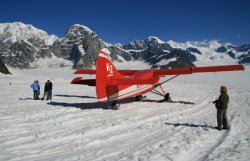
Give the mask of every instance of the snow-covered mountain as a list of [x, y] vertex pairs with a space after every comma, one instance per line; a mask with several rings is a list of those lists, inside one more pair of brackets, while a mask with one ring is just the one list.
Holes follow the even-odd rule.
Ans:
[[250, 45], [248, 44], [243, 45], [238, 47], [229, 43], [227, 43], [223, 44], [215, 40], [211, 41], [193, 42], [180, 43], [177, 43], [172, 41], [168, 41], [168, 42], [172, 47], [176, 48], [180, 48], [188, 51], [192, 54], [196, 56], [197, 60], [195, 63], [196, 65], [209, 64], [231, 63], [248, 64], [250, 63]]
[[152, 67], [159, 67], [164, 68], [192, 66], [192, 64], [195, 66], [213, 65], [236, 64], [240, 63], [241, 64], [250, 64], [250, 45], [246, 44], [238, 47], [234, 45], [227, 43], [223, 44], [216, 40], [208, 41], [204, 41], [196, 42], [198, 41], [191, 42], [189, 41], [185, 43], [181, 43], [172, 41], [165, 42], [156, 37], [151, 36], [144, 40], [136, 40], [132, 42], [127, 45], [120, 45], [120, 47], [131, 53], [136, 51], [142, 53], [142, 59], [152, 65]]
[[[157, 37], [151, 36], [143, 40], [136, 40], [124, 45], [122, 44], [109, 44], [100, 39], [97, 34], [87, 27], [82, 25], [76, 24], [69, 27], [66, 32], [64, 37], [60, 39], [53, 35], [49, 35], [45, 32], [36, 28], [31, 25], [26, 25], [20, 22], [16, 22], [14, 23], [6, 23], [0, 24], [0, 57], [5, 64], [12, 67], [21, 68], [26, 68], [37, 67], [40, 65], [36, 63], [39, 59], [54, 58], [62, 58], [66, 61], [71, 61], [74, 69], [85, 68], [95, 68], [96, 59], [98, 53], [101, 48], [106, 47], [111, 50], [113, 60], [118, 62], [135, 61], [139, 60], [149, 64], [153, 68], [172, 68], [196, 66], [212, 65], [235, 64], [241, 63], [246, 64], [250, 63], [250, 44], [243, 45], [238, 47], [228, 43], [223, 44], [215, 40], [211, 41], [191, 42], [182, 43], [171, 41], [164, 42]], [[32, 64], [36, 64], [36, 66], [32, 66]]]
[[41, 30], [40, 30], [29, 24], [29, 25], [24, 24], [21, 22], [16, 22], [12, 23], [0, 23], [0, 41], [4, 42], [6, 44], [11, 45], [16, 42], [26, 41], [33, 44], [34, 43], [35, 43], [35, 47], [36, 46], [42, 45], [34, 42], [39, 42], [38, 41], [43, 44], [43, 43], [47, 45], [52, 45], [58, 38], [57, 36], [53, 35], [48, 35], [45, 31]]
[[30, 64], [35, 61], [41, 58], [50, 57], [54, 56], [53, 55], [49, 50], [54, 42], [54, 41], [58, 39], [55, 35], [49, 35], [45, 32], [36, 28], [31, 25], [27, 25], [20, 22], [16, 22], [12, 23], [4, 23], [0, 24], [0, 57], [4, 63], [5, 63], [10, 66], [20, 68], [30, 68]]

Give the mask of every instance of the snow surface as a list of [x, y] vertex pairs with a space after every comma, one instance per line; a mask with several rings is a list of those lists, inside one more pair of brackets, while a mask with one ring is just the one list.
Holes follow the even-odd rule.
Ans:
[[34, 62], [30, 64], [31, 68], [45, 68], [47, 71], [47, 68], [51, 68], [66, 67], [71, 67], [73, 66], [73, 62], [67, 59], [63, 58], [59, 58], [54, 55], [53, 54], [52, 52], [53, 57], [49, 58], [41, 58], [36, 61], [34, 61]]
[[159, 62], [155, 65], [157, 65], [161, 66], [162, 65], [169, 64], [169, 63], [177, 60], [177, 58], [175, 57], [173, 58], [167, 59], [163, 59]]
[[170, 40], [166, 42], [173, 48], [179, 48], [185, 50], [189, 47], [199, 48], [200, 47], [205, 48], [209, 48], [215, 50], [221, 46], [223, 45], [217, 40], [213, 40], [209, 41], [206, 40], [202, 41], [188, 41], [184, 43], [177, 42]]
[[83, 46], [82, 43], [79, 47], [78, 45], [78, 48], [82, 56], [83, 57], [86, 53], [84, 49], [83, 50]]
[[[70, 68], [38, 68], [30, 70], [10, 70], [15, 75], [0, 75], [0, 160], [19, 161], [55, 161], [59, 160], [70, 161], [80, 160], [85, 161], [93, 160], [124, 161], [172, 161], [233, 160], [250, 161], [250, 92], [249, 79], [250, 73], [249, 69], [243, 72], [237, 72], [196, 74], [178, 77], [163, 86], [171, 95], [172, 99], [175, 103], [159, 102], [162, 98], [150, 93], [146, 94], [147, 98], [141, 102], [135, 102], [130, 99], [120, 102], [120, 109], [116, 111], [105, 109], [109, 103], [98, 103], [95, 97], [95, 88], [86, 86], [71, 85], [70, 81], [76, 77]], [[230, 130], [219, 131], [213, 128], [216, 124], [216, 110], [212, 102], [219, 96], [219, 89], [220, 85], [226, 85], [229, 91], [230, 101], [228, 111], [228, 118], [230, 125]], [[32, 94], [31, 83], [36, 79], [40, 81], [42, 89], [47, 78], [53, 81], [53, 101], [32, 100]], [[137, 62], [133, 69], [140, 69], [147, 66]]]

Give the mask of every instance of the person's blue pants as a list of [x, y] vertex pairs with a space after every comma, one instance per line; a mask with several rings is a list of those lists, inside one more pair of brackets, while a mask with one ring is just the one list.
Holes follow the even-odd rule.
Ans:
[[37, 100], [38, 98], [38, 91], [34, 91], [36, 90], [32, 91], [34, 92], [34, 100]]

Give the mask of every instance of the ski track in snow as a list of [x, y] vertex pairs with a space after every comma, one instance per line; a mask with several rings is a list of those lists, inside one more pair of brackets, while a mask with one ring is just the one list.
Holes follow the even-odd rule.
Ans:
[[[66, 79], [63, 74], [57, 75], [57, 70], [48, 71], [49, 76], [42, 74], [37, 78], [38, 69], [21, 72], [16, 76], [0, 76], [1, 85], [0, 90], [0, 160], [21, 161], [31, 161], [82, 160], [86, 161], [90, 160], [127, 161], [177, 161], [181, 160], [190, 161], [217, 160], [250, 160], [250, 139], [250, 117], [250, 88], [245, 84], [249, 82], [249, 71], [239, 74], [231, 73], [213, 78], [209, 75], [190, 76], [165, 84], [164, 88], [168, 91], [175, 102], [167, 102], [159, 103], [160, 97], [149, 93], [144, 101], [136, 102], [129, 100], [120, 102], [120, 109], [116, 111], [106, 109], [109, 103], [97, 103], [95, 97], [95, 89], [91, 87], [72, 85], [68, 83], [75, 77], [65, 73]], [[212, 102], [218, 96], [221, 83], [225, 83], [229, 85], [230, 102], [228, 112], [228, 118], [231, 129], [219, 131], [213, 128], [216, 124], [216, 110]], [[33, 80], [39, 79], [42, 88], [47, 78], [53, 78], [54, 88], [52, 101], [32, 100], [32, 91], [29, 87]], [[232, 80], [227, 79], [229, 76]]]

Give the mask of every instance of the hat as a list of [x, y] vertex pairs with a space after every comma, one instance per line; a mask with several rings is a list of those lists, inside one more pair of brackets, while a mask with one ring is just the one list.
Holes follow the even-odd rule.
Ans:
[[225, 86], [221, 86], [220, 91], [220, 92], [224, 92], [227, 93], [227, 87]]

